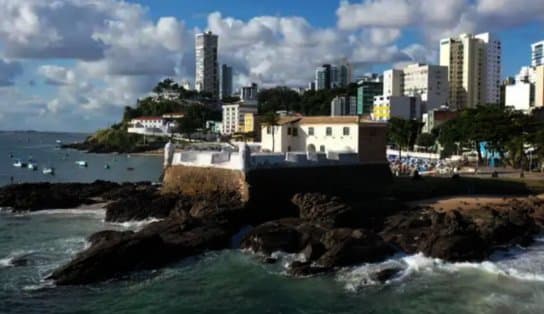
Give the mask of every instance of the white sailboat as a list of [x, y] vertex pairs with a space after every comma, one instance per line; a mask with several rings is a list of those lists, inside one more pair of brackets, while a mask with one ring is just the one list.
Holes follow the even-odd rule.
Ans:
[[81, 161], [77, 161], [75, 162], [78, 166], [83, 167], [87, 167], [88, 165], [87, 161], [79, 160]]

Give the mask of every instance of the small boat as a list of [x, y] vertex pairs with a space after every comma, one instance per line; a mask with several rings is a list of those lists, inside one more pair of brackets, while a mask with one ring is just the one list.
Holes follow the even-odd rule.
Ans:
[[127, 171], [134, 171], [134, 168], [132, 167], [127, 167]]
[[17, 160], [19, 161], [17, 161], [12, 165], [15, 167], [21, 168], [26, 167], [26, 164], [21, 161]]
[[45, 167], [44, 169], [43, 167], [42, 173], [45, 175], [54, 175], [55, 171], [56, 170], [52, 167]]
[[111, 168], [109, 164], [106, 163], [104, 166], [104, 169], [110, 169]]
[[11, 158], [12, 160], [14, 156], [11, 152], [9, 155], [10, 160]]
[[56, 142], [56, 144], [60, 144], [59, 145], [63, 143], [62, 140], [57, 139]]
[[27, 167], [29, 170], [33, 170], [34, 171], [38, 169], [38, 168], [37, 164], [30, 162], [29, 162], [27, 166]]
[[85, 161], [77, 161], [75, 162], [78, 166], [83, 167], [87, 167], [88, 165], [89, 164]]

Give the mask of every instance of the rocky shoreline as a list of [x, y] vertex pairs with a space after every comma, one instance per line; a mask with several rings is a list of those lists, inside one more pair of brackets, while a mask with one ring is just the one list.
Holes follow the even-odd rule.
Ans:
[[[150, 224], [137, 232], [102, 231], [90, 236], [90, 247], [76, 256], [72, 261], [52, 273], [49, 278], [59, 285], [89, 284], [106, 280], [134, 271], [159, 268], [187, 257], [197, 255], [209, 250], [231, 249], [234, 238], [242, 238], [239, 247], [263, 256], [263, 262], [274, 263], [273, 253], [278, 251], [299, 254], [303, 259], [290, 265], [289, 272], [298, 277], [333, 271], [340, 267], [381, 261], [396, 253], [414, 254], [420, 252], [428, 256], [450, 261], [483, 261], [495, 250], [515, 245], [529, 245], [544, 223], [544, 201], [536, 196], [508, 198], [496, 203], [478, 204], [470, 208], [456, 207], [445, 209], [425, 204], [417, 206], [406, 204], [391, 198], [361, 199], [357, 197], [338, 197], [321, 193], [299, 193], [290, 198], [295, 211], [274, 210], [274, 203], [260, 208], [256, 203], [246, 204], [235, 194], [218, 193], [189, 197], [177, 194], [166, 194], [157, 187], [145, 182], [121, 184], [99, 181], [90, 184], [69, 183], [61, 184], [47, 183], [12, 185], [0, 189], [0, 207], [9, 207], [14, 211], [32, 211], [54, 208], [73, 208], [79, 205], [106, 202], [106, 221], [119, 222], [157, 218], [162, 220]], [[396, 275], [394, 268], [375, 275], [381, 282]]]

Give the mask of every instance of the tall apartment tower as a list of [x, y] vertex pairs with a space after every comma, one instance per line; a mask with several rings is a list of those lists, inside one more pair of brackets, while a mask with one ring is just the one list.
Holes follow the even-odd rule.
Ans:
[[535, 67], [542, 65], [544, 65], [544, 41], [543, 41], [532, 44], [532, 66]]
[[315, 84], [316, 90], [329, 89], [331, 88], [331, 82], [332, 76], [331, 65], [329, 64], [324, 64], [324, 65], [316, 69], [315, 78]]
[[498, 105], [500, 101], [501, 67], [502, 62], [501, 57], [502, 52], [501, 41], [489, 33], [483, 33], [475, 36], [475, 38], [482, 40], [485, 44], [486, 56], [486, 104], [491, 104]]
[[203, 91], [211, 93], [214, 98], [218, 98], [219, 94], [219, 85], [218, 52], [218, 36], [211, 33], [211, 31], [207, 31], [209, 32], [197, 34], [195, 39], [196, 61], [195, 89], [198, 91]]
[[481, 34], [474, 36], [470, 34], [463, 34], [456, 38], [442, 39], [440, 45], [440, 66], [448, 66], [449, 92], [449, 104], [451, 108], [456, 109], [469, 108], [490, 103], [497, 104], [500, 102], [500, 79], [501, 57], [501, 43], [488, 34]]
[[232, 67], [229, 66], [225, 64], [222, 65], [221, 76], [221, 99], [223, 99], [232, 96], [233, 88], [233, 76]]

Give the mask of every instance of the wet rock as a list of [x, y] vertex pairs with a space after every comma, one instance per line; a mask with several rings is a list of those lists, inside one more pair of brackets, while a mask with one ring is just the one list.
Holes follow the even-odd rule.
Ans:
[[150, 269], [161, 267], [185, 257], [196, 255], [208, 250], [214, 250], [226, 247], [230, 236], [228, 229], [221, 225], [213, 224], [203, 224], [198, 221], [167, 219], [162, 221], [151, 224], [137, 233], [124, 235], [110, 233], [108, 238], [103, 236], [97, 236], [100, 240], [74, 258], [71, 262], [55, 271], [49, 278], [54, 280], [59, 285], [77, 285], [103, 281], [131, 271]]
[[130, 236], [134, 234], [134, 232], [132, 231], [122, 231], [104, 230], [106, 231], [102, 231], [95, 233], [88, 238], [88, 241], [92, 244], [90, 245], [95, 245], [99, 244], [103, 242], [111, 242]]
[[165, 218], [169, 216], [171, 212], [175, 209], [180, 197], [176, 195], [164, 195], [153, 189], [145, 189], [133, 192], [130, 197], [117, 200], [110, 203], [106, 206], [106, 221], [115, 222], [121, 222], [143, 220], [151, 218]]
[[309, 262], [305, 262], [295, 261], [289, 265], [288, 272], [290, 275], [298, 277], [305, 277], [320, 274], [331, 271], [331, 269], [315, 265]]
[[392, 279], [402, 272], [403, 270], [402, 268], [398, 268], [394, 267], [392, 268], [384, 268], [370, 274], [370, 279], [375, 282], [384, 283]]
[[288, 253], [297, 253], [305, 247], [307, 243], [304, 241], [302, 232], [300, 232], [298, 228], [302, 223], [301, 219], [291, 218], [266, 223], [259, 226], [252, 230], [241, 243], [242, 248], [251, 250], [255, 252], [260, 252], [269, 255], [275, 252], [280, 251]]
[[74, 208], [84, 204], [92, 204], [97, 202], [97, 198], [101, 198], [102, 194], [118, 188], [120, 184], [104, 181], [96, 181], [92, 183], [29, 183], [10, 185], [0, 189], [0, 207], [9, 207], [16, 211], [35, 211], [47, 209], [61, 209]]
[[341, 199], [337, 197], [333, 197], [319, 193], [305, 193], [303, 194], [297, 194], [292, 198], [292, 202], [299, 208], [299, 217], [304, 220], [327, 227], [338, 227], [347, 226], [353, 223], [352, 219], [354, 215], [353, 210], [350, 206]]
[[382, 238], [373, 232], [360, 229], [353, 230], [349, 229], [335, 229], [326, 233], [322, 241], [327, 249], [326, 253], [317, 260], [317, 264], [326, 268], [348, 266], [362, 263], [377, 262], [394, 253], [394, 249], [384, 242]]

